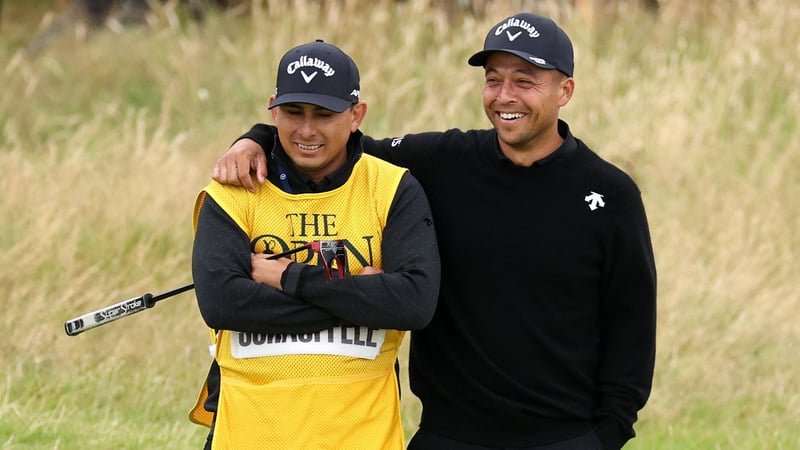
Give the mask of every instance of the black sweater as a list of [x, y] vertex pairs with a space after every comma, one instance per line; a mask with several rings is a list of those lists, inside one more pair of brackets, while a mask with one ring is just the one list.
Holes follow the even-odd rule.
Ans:
[[[409, 135], [365, 144], [365, 151], [409, 169], [424, 187], [433, 211], [441, 257], [442, 277], [437, 311], [428, 327], [412, 333], [410, 361], [410, 385], [423, 404], [421, 428], [456, 439], [489, 446], [529, 446], [567, 439], [594, 429], [607, 449], [619, 448], [634, 434], [632, 426], [650, 394], [655, 355], [656, 273], [646, 216], [638, 187], [625, 173], [605, 161], [572, 136], [566, 123], [558, 123], [564, 144], [551, 155], [529, 167], [515, 166], [501, 154], [495, 130], [451, 131]], [[271, 141], [269, 127], [259, 124], [246, 135], [268, 148]]]

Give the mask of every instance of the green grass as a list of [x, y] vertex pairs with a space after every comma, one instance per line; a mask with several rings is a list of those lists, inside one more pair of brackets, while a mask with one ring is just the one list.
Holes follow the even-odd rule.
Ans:
[[[0, 449], [200, 449], [206, 432], [186, 419], [208, 365], [207, 335], [191, 292], [166, 300], [150, 310], [74, 337], [66, 337], [62, 325], [69, 318], [145, 292], [158, 293], [190, 282], [192, 207], [218, 155], [251, 123], [268, 120], [265, 104], [274, 87], [275, 64], [290, 46], [321, 37], [346, 49], [362, 67], [362, 93], [370, 108], [362, 130], [377, 137], [437, 129], [487, 127], [480, 100], [482, 72], [465, 64], [492, 24], [514, 11], [498, 1], [488, 14], [451, 21], [423, 0], [383, 1], [364, 9], [361, 2], [255, 1], [252, 13], [211, 14], [203, 28], [187, 22], [169, 6], [156, 11], [149, 25], [117, 31], [107, 28], [80, 40], [73, 25], [33, 59], [22, 51], [41, 28], [49, 2], [4, 1], [0, 31], [0, 296], [4, 306], [0, 321], [5, 340], [0, 353]], [[641, 187], [651, 226], [659, 274], [658, 350], [653, 393], [636, 426], [638, 436], [626, 449], [792, 449], [800, 447], [800, 329], [795, 318], [800, 307], [800, 90], [800, 29], [800, 6], [775, 0], [697, 2], [670, 0], [655, 18], [631, 10], [610, 18], [592, 1], [579, 8], [546, 6], [573, 38], [576, 50], [576, 95], [562, 112], [577, 137], [633, 175]], [[404, 393], [404, 423], [409, 434], [415, 430], [420, 408], [406, 386]]]

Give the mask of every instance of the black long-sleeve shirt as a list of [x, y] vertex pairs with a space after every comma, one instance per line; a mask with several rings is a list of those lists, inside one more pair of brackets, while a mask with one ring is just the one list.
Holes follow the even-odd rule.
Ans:
[[[632, 426], [650, 394], [655, 354], [656, 272], [646, 215], [638, 188], [626, 174], [603, 160], [572, 135], [563, 120], [558, 126], [565, 143], [551, 155], [529, 167], [516, 166], [501, 154], [495, 130], [431, 132], [364, 143], [367, 152], [409, 169], [425, 188], [436, 222], [443, 274], [437, 311], [429, 327], [412, 333], [410, 361], [410, 385], [423, 404], [421, 428], [463, 441], [489, 446], [530, 446], [566, 439], [594, 429], [607, 449], [619, 448], [634, 434]], [[256, 125], [246, 136], [269, 148], [272, 132], [268, 126]]]

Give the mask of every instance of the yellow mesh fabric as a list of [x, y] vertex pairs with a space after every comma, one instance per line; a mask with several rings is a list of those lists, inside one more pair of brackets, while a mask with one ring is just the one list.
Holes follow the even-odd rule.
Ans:
[[207, 378], [204, 382], [195, 404], [193, 408], [190, 411], [188, 416], [191, 422], [208, 427], [211, 427], [213, 420], [213, 413], [212, 413], [204, 409], [204, 403], [208, 397]]
[[[231, 341], [238, 335], [222, 330], [217, 345], [217, 359], [223, 379], [213, 445], [215, 449], [404, 449], [404, 441], [399, 414], [399, 397], [394, 365], [404, 332], [386, 329], [384, 340], [374, 360], [339, 354], [293, 354], [237, 358], [231, 353]], [[298, 195], [288, 195], [267, 182], [256, 193], [212, 182], [205, 189], [249, 236], [256, 252], [267, 250], [275, 254], [318, 239], [346, 239], [350, 272], [357, 273], [365, 264], [381, 268], [381, 239], [389, 208], [404, 170], [365, 155], [356, 165], [348, 184], [330, 192]], [[296, 261], [318, 265], [316, 254], [300, 251], [292, 256]], [[202, 193], [196, 207], [202, 204]]]
[[[323, 355], [304, 355], [293, 361], [291, 357], [272, 357], [256, 358], [267, 371], [283, 370], [288, 374], [294, 369], [300, 368], [297, 375], [306, 375], [310, 372], [356, 372], [335, 369], [335, 366], [360, 367], [364, 373], [343, 375], [296, 377], [261, 383], [258, 376], [231, 376], [232, 368], [222, 369], [223, 379], [213, 449], [403, 449], [404, 442], [400, 421], [397, 382], [392, 365], [397, 352], [386, 343], [380, 358], [373, 364], [388, 366], [379, 371], [367, 371], [369, 364], [349, 364], [340, 357]], [[299, 367], [301, 362], [313, 369], [307, 370]], [[220, 362], [227, 359], [220, 355]]]
[[[195, 404], [189, 412], [188, 416], [190, 421], [199, 425], [201, 425], [211, 428], [213, 421], [213, 413], [206, 410], [204, 406], [209, 394], [207, 384], [207, 377], [204, 381]], [[209, 329], [212, 344], [216, 344], [217, 340], [216, 334], [214, 330]]]

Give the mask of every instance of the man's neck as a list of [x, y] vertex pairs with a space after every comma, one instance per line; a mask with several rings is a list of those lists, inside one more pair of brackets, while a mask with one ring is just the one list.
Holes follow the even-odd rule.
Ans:
[[499, 140], [500, 151], [515, 165], [526, 167], [532, 166], [535, 162], [545, 158], [557, 150], [564, 143], [564, 139], [558, 132], [554, 127], [553, 132], [539, 140], [530, 143], [523, 148], [517, 148]]

